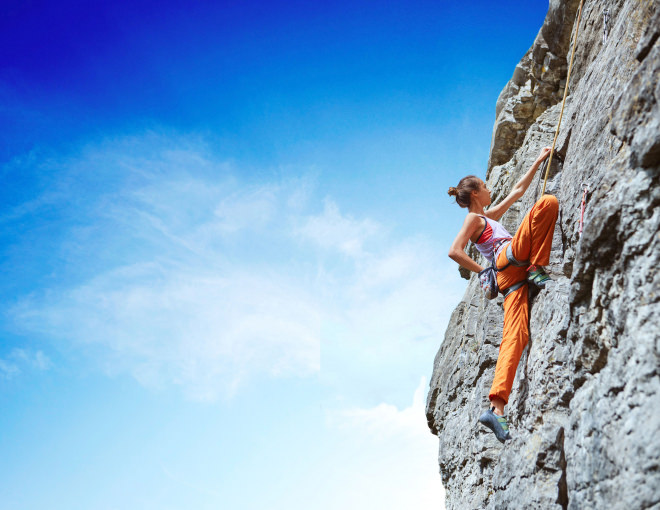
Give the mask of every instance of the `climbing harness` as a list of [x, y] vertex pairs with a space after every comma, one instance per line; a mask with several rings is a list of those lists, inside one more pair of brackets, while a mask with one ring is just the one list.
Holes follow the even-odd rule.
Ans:
[[514, 284], [503, 290], [501, 292], [505, 299], [508, 295], [508, 294], [522, 287], [529, 282], [527, 280], [523, 280], [519, 282]]
[[511, 265], [518, 267], [528, 266], [530, 261], [519, 261], [513, 256], [511, 244], [510, 242], [506, 249], [505, 253], [508, 263], [502, 270]]
[[579, 231], [579, 235], [581, 236], [583, 229], [583, 221], [586, 203], [586, 199], [589, 189], [587, 185], [585, 183], [581, 203], [581, 210], [580, 214]]
[[609, 9], [606, 9], [603, 14], [603, 44], [605, 44], [607, 40], [607, 38], [609, 34], [609, 18], [610, 14]]
[[[505, 255], [507, 260], [507, 264], [502, 268], [497, 271], [501, 271], [505, 269], [511, 265], [518, 267], [523, 267], [529, 265], [529, 261], [518, 261], [513, 255], [512, 251], [511, 242], [510, 241], [505, 250]], [[523, 280], [516, 283], [501, 291], [505, 298], [509, 293], [514, 291], [522, 287], [528, 281]]]
[[528, 282], [523, 280], [512, 285], [503, 290], [499, 290], [496, 273], [504, 270], [511, 265], [519, 267], [528, 266], [529, 262], [522, 262], [517, 260], [513, 255], [510, 240], [505, 250], [505, 255], [507, 259], [507, 264], [499, 270], [496, 265], [495, 248], [493, 246], [493, 253], [491, 265], [479, 272], [480, 285], [485, 294], [487, 299], [495, 299], [500, 291], [506, 299], [508, 294], [520, 288]]
[[543, 195], [545, 192], [549, 170], [551, 166], [552, 159], [556, 144], [563, 115], [565, 103], [567, 97], [573, 63], [577, 44], [582, 8], [584, 0], [581, 0], [577, 17], [577, 21], [575, 35], [573, 42], [573, 47], [567, 75], [565, 87], [560, 114], [553, 141], [552, 150], [549, 156], [546, 169], [542, 193]]
[[[479, 272], [480, 285], [487, 299], [495, 299], [501, 292], [505, 299], [508, 295], [508, 294], [520, 288], [528, 282], [523, 280], [512, 285], [503, 290], [499, 289], [496, 273], [511, 265], [511, 261], [503, 269], [497, 269], [493, 259], [490, 266]], [[526, 263], [521, 265], [528, 265]]]

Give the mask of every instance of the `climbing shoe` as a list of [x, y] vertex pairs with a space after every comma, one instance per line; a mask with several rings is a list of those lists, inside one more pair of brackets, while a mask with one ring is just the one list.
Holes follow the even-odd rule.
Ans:
[[503, 416], [499, 416], [494, 413], [494, 407], [486, 411], [479, 417], [478, 421], [492, 430], [495, 434], [498, 440], [503, 443], [511, 438], [506, 420]]
[[544, 288], [547, 282], [552, 281], [549, 276], [542, 267], [538, 266], [530, 266], [529, 271], [528, 277], [528, 281], [540, 288]]

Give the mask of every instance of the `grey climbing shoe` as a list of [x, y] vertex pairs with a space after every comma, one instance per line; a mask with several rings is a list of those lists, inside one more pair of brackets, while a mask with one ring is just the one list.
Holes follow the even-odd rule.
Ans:
[[538, 266], [531, 266], [528, 276], [528, 281], [534, 284], [539, 288], [544, 288], [548, 282], [552, 281], [549, 276], [542, 267]]
[[494, 408], [490, 408], [479, 417], [478, 421], [492, 430], [495, 434], [498, 440], [503, 443], [511, 438], [506, 420], [503, 416], [499, 416], [494, 413]]

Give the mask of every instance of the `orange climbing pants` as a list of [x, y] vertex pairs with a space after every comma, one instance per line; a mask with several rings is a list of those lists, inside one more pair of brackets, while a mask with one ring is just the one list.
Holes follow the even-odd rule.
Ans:
[[[489, 400], [498, 397], [507, 403], [513, 384], [517, 367], [523, 350], [529, 340], [529, 317], [528, 286], [524, 285], [506, 296], [504, 303], [504, 319], [503, 334], [496, 366], [494, 378], [489, 394]], [[548, 265], [554, 229], [558, 214], [558, 201], [553, 195], [543, 195], [528, 213], [511, 241], [513, 256], [519, 261], [529, 261], [529, 265]], [[504, 289], [527, 278], [527, 266], [521, 267], [511, 266], [497, 273], [498, 287]], [[497, 257], [497, 267], [504, 267], [508, 262], [503, 249]]]

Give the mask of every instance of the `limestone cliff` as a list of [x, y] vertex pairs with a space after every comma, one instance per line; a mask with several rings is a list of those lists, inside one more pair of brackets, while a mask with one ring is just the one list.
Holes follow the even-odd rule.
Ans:
[[[568, 98], [557, 146], [564, 162], [554, 159], [546, 191], [558, 196], [560, 208], [548, 270], [555, 282], [532, 298], [529, 343], [522, 356], [507, 411], [514, 439], [502, 446], [487, 429], [475, 424], [486, 405], [502, 332], [502, 298], [491, 302], [485, 300], [473, 275], [462, 300], [455, 310], [435, 361], [427, 404], [427, 419], [432, 432], [439, 437], [439, 463], [449, 509], [586, 509], [591, 508], [660, 509], [660, 103], [660, 11], [657, 0], [585, 0]], [[551, 0], [547, 17], [530, 51], [524, 56], [498, 100], [487, 178], [496, 204], [534, 160], [542, 146], [551, 145], [559, 113], [579, 0]], [[503, 222], [512, 232], [541, 193], [542, 176], [540, 171], [524, 197], [505, 215]], [[579, 235], [580, 205], [585, 185], [588, 191], [583, 234]]]

